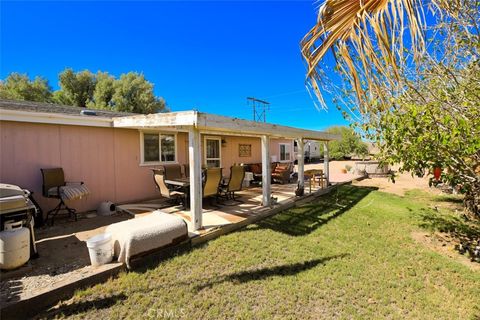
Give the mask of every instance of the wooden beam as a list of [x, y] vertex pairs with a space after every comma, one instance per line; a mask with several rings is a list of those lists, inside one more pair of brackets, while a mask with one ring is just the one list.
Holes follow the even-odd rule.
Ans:
[[324, 142], [324, 171], [326, 179], [327, 185], [328, 186], [330, 181], [329, 178], [329, 151], [328, 142]]
[[299, 188], [303, 188], [304, 186], [304, 140], [300, 137], [297, 141], [297, 151], [298, 171], [298, 178]]
[[243, 137], [256, 138], [260, 139], [261, 137], [262, 136], [257, 134], [253, 134], [234, 132], [229, 132], [210, 130], [201, 130], [200, 133], [205, 135], [220, 136], [234, 136]]
[[270, 206], [271, 202], [271, 171], [270, 166], [271, 168], [270, 149], [270, 137], [264, 134], [261, 138], [262, 163], [262, 206]]
[[261, 122], [257, 122], [235, 118], [203, 113], [198, 113], [197, 127], [203, 130], [213, 130], [223, 132], [238, 132], [254, 134], [267, 135], [271, 137], [282, 137], [292, 139], [300, 137], [312, 140], [320, 140], [324, 141], [331, 140], [339, 140], [340, 136], [324, 132], [277, 125]]
[[142, 129], [167, 127], [184, 126], [192, 126], [196, 124], [197, 118], [197, 111], [183, 111], [181, 112], [157, 113], [156, 114], [140, 115], [131, 116], [115, 118], [113, 120], [113, 126], [121, 128], [135, 128]]
[[190, 181], [190, 208], [191, 220], [194, 230], [198, 230], [203, 227], [202, 214], [202, 184], [201, 161], [201, 151], [200, 134], [199, 130], [195, 128], [191, 128], [189, 132], [189, 159]]

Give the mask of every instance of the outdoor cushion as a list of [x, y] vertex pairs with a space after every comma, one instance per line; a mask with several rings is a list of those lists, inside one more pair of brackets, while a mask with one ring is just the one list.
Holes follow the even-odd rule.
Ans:
[[[80, 199], [90, 194], [90, 192], [86, 185], [82, 184], [79, 184], [75, 185], [71, 185], [61, 186], [60, 189], [60, 195], [63, 200], [73, 200]], [[48, 196], [53, 197], [59, 196], [58, 195], [58, 189], [57, 187], [53, 187], [48, 190]]]
[[188, 238], [188, 231], [186, 222], [181, 218], [174, 215], [165, 213], [159, 210], [157, 210], [146, 216], [125, 221], [113, 224], [107, 227], [105, 232], [111, 234], [115, 256], [118, 257], [118, 262], [126, 263], [128, 268], [130, 268], [130, 261], [131, 257], [152, 251], [181, 241]]
[[259, 163], [249, 164], [251, 172], [253, 172], [255, 174], [261, 174], [262, 172], [262, 165]]

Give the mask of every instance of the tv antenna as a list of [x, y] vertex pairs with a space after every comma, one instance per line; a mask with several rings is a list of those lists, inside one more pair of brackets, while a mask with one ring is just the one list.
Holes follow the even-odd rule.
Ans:
[[269, 110], [270, 103], [266, 101], [262, 100], [252, 97], [247, 97], [247, 103], [252, 107], [253, 111], [253, 121], [260, 122], [266, 122], [266, 114], [267, 110]]

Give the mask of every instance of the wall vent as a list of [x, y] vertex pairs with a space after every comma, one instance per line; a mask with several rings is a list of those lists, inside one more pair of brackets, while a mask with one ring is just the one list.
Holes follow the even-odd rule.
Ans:
[[81, 110], [80, 113], [82, 115], [90, 116], [94, 116], [98, 115], [95, 113], [97, 112], [93, 110], [89, 110], [85, 109], [86, 110]]

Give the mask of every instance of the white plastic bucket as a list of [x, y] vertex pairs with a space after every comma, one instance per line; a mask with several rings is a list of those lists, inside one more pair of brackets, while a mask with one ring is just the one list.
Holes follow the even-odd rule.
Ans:
[[113, 253], [112, 238], [109, 233], [104, 233], [90, 238], [86, 241], [89, 252], [90, 259], [92, 266], [99, 266], [111, 262], [113, 258]]

